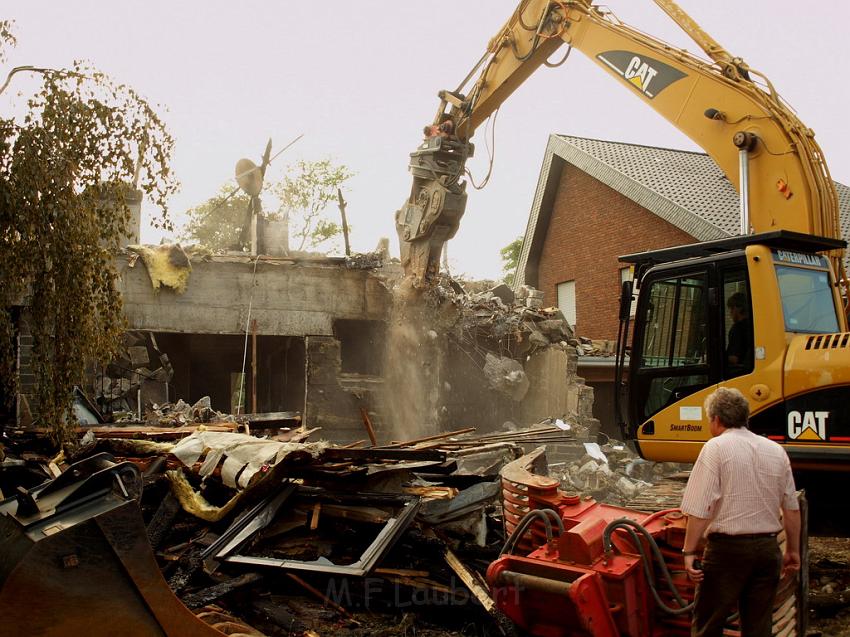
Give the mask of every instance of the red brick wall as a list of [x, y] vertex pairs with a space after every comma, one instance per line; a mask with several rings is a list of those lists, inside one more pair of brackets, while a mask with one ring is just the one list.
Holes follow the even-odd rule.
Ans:
[[620, 280], [618, 256], [631, 253], [694, 242], [692, 237], [574, 166], [567, 164], [562, 173], [540, 259], [538, 286], [544, 293], [546, 306], [557, 306], [557, 283], [576, 280], [576, 327], [578, 335], [596, 339], [616, 339], [618, 327], [618, 305]]

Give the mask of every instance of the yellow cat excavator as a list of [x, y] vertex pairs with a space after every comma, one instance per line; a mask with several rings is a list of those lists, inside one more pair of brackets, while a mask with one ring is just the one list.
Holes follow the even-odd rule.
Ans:
[[[704, 149], [739, 189], [741, 206], [740, 236], [626, 256], [620, 260], [633, 264], [639, 293], [628, 362], [627, 404], [615, 406], [622, 429], [647, 459], [692, 463], [710, 433], [702, 405], [706, 396], [719, 386], [738, 387], [751, 401], [753, 430], [785, 445], [794, 465], [801, 468], [832, 469], [850, 467], [850, 342], [842, 299], [844, 242], [840, 236], [837, 193], [813, 132], [786, 106], [769, 80], [720, 46], [671, 0], [654, 0], [705, 52], [709, 62], [622, 24], [610, 11], [586, 0], [523, 0], [457, 90], [439, 92], [440, 104], [434, 121], [425, 128], [425, 140], [411, 155], [412, 191], [396, 217], [403, 266], [413, 283], [422, 287], [437, 273], [443, 244], [455, 234], [466, 205], [465, 162], [473, 153], [472, 134], [535, 70], [549, 62], [558, 48], [577, 49]], [[629, 342], [631, 283], [626, 283], [621, 300], [617, 382], [621, 387]]]

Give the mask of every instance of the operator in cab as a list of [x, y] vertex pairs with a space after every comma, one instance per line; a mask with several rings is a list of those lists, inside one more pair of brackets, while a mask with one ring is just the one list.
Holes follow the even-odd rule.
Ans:
[[727, 304], [733, 323], [729, 330], [726, 351], [727, 362], [730, 369], [738, 371], [737, 375], [751, 369], [753, 365], [753, 323], [750, 314], [746, 294], [742, 292], [736, 292], [729, 297]]

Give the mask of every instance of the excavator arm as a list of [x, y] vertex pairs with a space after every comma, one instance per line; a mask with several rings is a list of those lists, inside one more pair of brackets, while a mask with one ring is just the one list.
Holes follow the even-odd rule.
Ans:
[[[638, 31], [620, 22], [612, 13], [585, 0], [522, 0], [509, 20], [489, 43], [485, 54], [455, 91], [441, 91], [438, 111], [432, 124], [425, 127], [425, 140], [411, 156], [410, 169], [414, 179], [409, 199], [395, 215], [405, 272], [422, 286], [437, 272], [444, 243], [455, 235], [466, 205], [465, 163], [475, 149], [470, 141], [475, 130], [541, 65], [549, 65], [554, 52], [563, 45], [578, 49], [706, 151], [742, 194], [742, 234], [782, 229], [838, 239], [838, 197], [821, 150], [812, 133], [784, 103], [768, 79], [728, 53], [671, 0], [655, 1], [705, 52], [711, 63]], [[842, 272], [840, 251], [831, 254], [836, 272]]]

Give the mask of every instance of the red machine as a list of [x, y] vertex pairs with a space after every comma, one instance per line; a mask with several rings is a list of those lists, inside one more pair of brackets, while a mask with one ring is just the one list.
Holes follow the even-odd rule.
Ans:
[[[532, 473], [532, 469], [546, 464], [542, 448], [506, 466], [502, 471], [503, 501], [506, 530], [510, 536], [501, 555], [488, 569], [487, 578], [498, 607], [519, 627], [540, 637], [561, 637], [585, 635], [597, 637], [629, 636], [634, 637], [689, 635], [694, 586], [685, 574], [682, 553], [686, 518], [678, 509], [649, 513], [603, 504], [558, 490], [559, 480]], [[782, 582], [775, 604], [774, 635], [804, 634], [801, 623], [805, 618], [804, 598], [797, 594], [795, 577]], [[733, 616], [725, 635], [739, 635]]]

